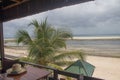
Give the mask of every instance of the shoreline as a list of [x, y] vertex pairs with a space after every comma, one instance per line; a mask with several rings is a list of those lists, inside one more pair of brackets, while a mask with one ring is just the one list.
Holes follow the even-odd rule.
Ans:
[[[91, 40], [91, 39], [96, 40], [99, 39], [97, 40], [101, 39], [99, 40], [104, 39], [102, 40], [107, 39], [120, 39], [120, 36], [77, 36], [79, 37], [73, 36], [74, 41], [75, 40], [80, 40], [78, 39], [84, 40], [82, 39], [87, 40]], [[15, 41], [15, 39], [13, 38], [6, 38], [3, 40], [8, 41]], [[69, 37], [69, 39], [70, 39], [70, 38]]]

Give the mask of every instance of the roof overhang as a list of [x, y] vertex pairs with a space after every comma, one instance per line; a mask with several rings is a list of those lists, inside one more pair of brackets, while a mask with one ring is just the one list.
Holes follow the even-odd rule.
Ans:
[[89, 1], [94, 1], [92, 0], [0, 0], [0, 20], [2, 21], [6, 21], [18, 18], [23, 17], [34, 14], [49, 10], [62, 7], [67, 6], [68, 6], [81, 3]]

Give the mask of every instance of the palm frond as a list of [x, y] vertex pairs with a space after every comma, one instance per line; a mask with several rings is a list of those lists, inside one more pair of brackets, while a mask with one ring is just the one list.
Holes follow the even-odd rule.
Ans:
[[65, 61], [61, 60], [63, 61], [58, 61], [53, 63], [56, 64], [62, 67], [65, 66], [71, 65], [74, 61], [72, 60], [66, 61], [68, 60]]
[[39, 26], [39, 24], [37, 20], [33, 20], [29, 23], [31, 24], [28, 24], [28, 26], [32, 26], [36, 28], [37, 30]]
[[55, 52], [59, 50], [58, 49], [62, 48], [66, 48], [66, 42], [65, 44], [66, 38], [72, 38], [72, 33], [70, 31], [63, 29], [57, 29], [53, 27], [47, 23], [47, 17], [45, 20], [40, 23], [36, 20], [34, 20], [27, 26], [31, 26], [34, 27], [34, 39], [29, 35], [27, 31], [23, 30], [18, 31], [17, 35], [17, 39], [18, 43], [19, 43], [23, 42], [21, 43], [28, 45], [29, 54], [29, 58], [37, 63], [43, 64], [44, 65], [48, 65], [46, 64], [51, 63], [52, 66], [59, 65], [65, 65], [70, 64], [73, 60], [74, 59], [79, 58], [77, 59], [82, 59], [82, 60], [84, 59], [84, 55], [82, 53], [84, 52], [79, 51], [65, 52], [61, 52], [59, 53]]
[[60, 28], [62, 29], [57, 29], [57, 33], [59, 34], [59, 37], [64, 38], [71, 38], [71, 40], [73, 36], [71, 32], [72, 31], [65, 30], [67, 29], [64, 29]]
[[48, 66], [54, 68], [55, 68], [59, 70], [63, 70], [62, 67], [59, 66], [55, 64], [49, 63], [48, 62]]
[[57, 55], [53, 58], [57, 61], [62, 60], [66, 61], [64, 60], [73, 60], [77, 58], [83, 60], [85, 60], [84, 52], [78, 51], [66, 51], [68, 52], [63, 52], [58, 55]]
[[24, 30], [19, 30], [17, 33], [16, 37], [17, 41], [17, 43], [19, 43], [23, 42], [23, 43], [28, 45], [28, 44], [32, 43], [32, 40], [28, 32]]

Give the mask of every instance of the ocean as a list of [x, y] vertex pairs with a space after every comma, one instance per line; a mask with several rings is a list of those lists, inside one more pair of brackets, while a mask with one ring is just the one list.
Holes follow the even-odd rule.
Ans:
[[68, 46], [76, 48], [81, 47], [89, 47], [100, 48], [104, 48], [102, 49], [106, 48], [119, 49], [120, 49], [120, 39], [106, 39], [108, 40], [103, 39], [99, 39], [95, 40], [93, 39], [91, 40], [69, 40], [66, 42]]
[[[90, 37], [91, 36], [87, 37], [77, 37], [79, 36], [75, 37], [71, 40], [72, 39], [68, 39], [66, 42], [67, 46], [67, 50], [81, 50], [90, 55], [94, 55], [105, 56], [120, 57], [120, 36], [112, 36], [104, 37], [106, 36], [102, 37], [98, 36], [100, 37], [92, 37], [94, 36]], [[5, 47], [6, 46], [17, 46], [15, 42], [13, 40], [12, 42], [8, 40], [10, 39], [5, 39]], [[7, 40], [9, 41], [6, 42], [6, 40]]]
[[92, 55], [106, 56], [109, 57], [107, 56], [112, 57], [119, 57], [120, 59], [120, 38], [116, 39], [115, 38], [111, 39], [113, 38], [109, 39], [111, 38], [105, 39], [102, 38], [98, 39], [99, 38], [95, 39], [97, 38], [93, 39], [85, 39], [87, 38], [81, 40], [81, 39], [72, 40], [68, 40], [66, 43], [67, 45], [67, 49], [76, 50], [81, 50], [87, 54]]

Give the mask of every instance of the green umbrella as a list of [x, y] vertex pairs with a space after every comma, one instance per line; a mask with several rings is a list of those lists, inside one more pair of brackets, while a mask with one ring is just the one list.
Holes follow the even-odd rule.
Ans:
[[65, 69], [65, 71], [78, 74], [81, 74], [85, 76], [90, 76], [90, 78], [93, 74], [95, 68], [96, 67], [87, 62], [82, 60], [77, 60], [76, 62], [72, 64], [68, 67]]

